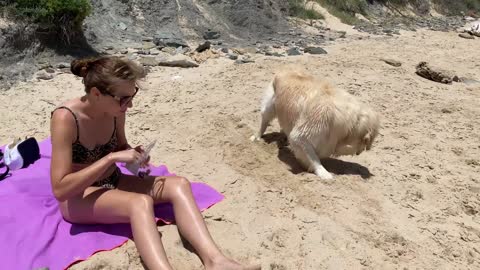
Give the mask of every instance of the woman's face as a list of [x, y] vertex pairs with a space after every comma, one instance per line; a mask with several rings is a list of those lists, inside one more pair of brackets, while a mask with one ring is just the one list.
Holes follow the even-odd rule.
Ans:
[[119, 116], [122, 114], [126, 113], [127, 109], [133, 107], [132, 101], [134, 97], [137, 93], [138, 89], [134, 81], [122, 81], [111, 86], [107, 94], [102, 94], [100, 104], [99, 104], [105, 111], [105, 112], [114, 116]]

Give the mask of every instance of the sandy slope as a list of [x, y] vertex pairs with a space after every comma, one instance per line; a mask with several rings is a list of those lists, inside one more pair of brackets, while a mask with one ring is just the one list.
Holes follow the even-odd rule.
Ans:
[[[133, 144], [147, 142], [155, 138], [160, 142], [153, 151], [152, 158], [155, 163], [166, 163], [171, 170], [192, 180], [205, 181], [226, 195], [226, 200], [203, 213], [214, 237], [227, 253], [241, 260], [261, 262], [265, 269], [479, 269], [480, 258], [480, 86], [463, 84], [443, 85], [423, 79], [414, 74], [414, 65], [423, 60], [456, 71], [459, 75], [479, 79], [480, 73], [479, 39], [471, 40], [459, 39], [457, 34], [419, 31], [396, 37], [349, 39], [327, 47], [329, 55], [280, 58], [258, 58], [255, 63], [238, 65], [224, 58], [210, 60], [195, 69], [159, 68], [149, 75], [128, 117], [128, 137]], [[284, 62], [302, 63], [314, 74], [327, 77], [371, 105], [382, 114], [383, 126], [380, 138], [372, 150], [357, 157], [347, 157], [327, 162], [327, 168], [336, 173], [334, 181], [326, 183], [309, 174], [299, 170], [275, 124], [267, 130], [266, 141], [251, 143], [248, 138], [258, 126], [258, 106], [264, 87], [271, 77], [274, 69]], [[82, 94], [81, 81], [68, 74], [63, 74], [50, 81], [24, 83], [0, 95], [1, 143], [6, 143], [11, 134], [35, 136], [40, 139], [48, 136], [49, 113], [60, 100]], [[103, 252], [71, 269], [143, 269], [133, 243], [129, 242], [124, 246], [109, 252]], [[202, 269], [199, 259], [183, 247], [174, 225], [159, 227], [173, 265], [178, 269]], [[395, 58], [403, 62], [402, 67], [396, 68], [379, 61], [381, 57]]]

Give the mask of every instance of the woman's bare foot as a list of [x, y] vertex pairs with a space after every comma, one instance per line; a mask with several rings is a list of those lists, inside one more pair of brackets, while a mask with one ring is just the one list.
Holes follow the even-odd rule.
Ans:
[[248, 266], [242, 265], [232, 260], [225, 257], [223, 257], [214, 262], [211, 266], [206, 266], [206, 270], [260, 270], [262, 266], [258, 265], [252, 265]]

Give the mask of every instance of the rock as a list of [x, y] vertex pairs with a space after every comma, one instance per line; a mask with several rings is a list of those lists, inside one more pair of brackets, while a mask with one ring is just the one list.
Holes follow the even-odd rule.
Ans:
[[190, 56], [195, 62], [199, 63], [202, 63], [210, 59], [218, 58], [219, 56], [219, 55], [215, 50], [209, 49], [210, 50], [206, 50], [200, 53], [195, 51], [187, 55]]
[[106, 46], [105, 45], [104, 50], [112, 50], [115, 48], [112, 46]]
[[176, 48], [170, 47], [164, 47], [163, 49], [162, 47], [162, 52], [165, 52], [169, 54], [174, 55], [176, 50]]
[[286, 56], [283, 54], [278, 52], [268, 51], [264, 53], [266, 54], [264, 55], [269, 56], [282, 57]]
[[275, 52], [274, 53], [273, 51], [272, 56], [279, 57], [284, 57], [285, 55], [281, 53]]
[[243, 49], [241, 48], [232, 48], [231, 51], [233, 51], [235, 53], [239, 55], [243, 55], [247, 52]]
[[51, 74], [55, 73], [55, 70], [53, 68], [49, 67], [45, 69], [46, 72]]
[[174, 52], [174, 54], [184, 54], [188, 52], [189, 51], [189, 47], [177, 47]]
[[383, 29], [383, 32], [387, 34], [392, 34], [394, 30], [392, 29]]
[[144, 37], [143, 36], [142, 41], [147, 42], [153, 42], [154, 40], [154, 38], [152, 37]]
[[345, 32], [347, 31], [339, 31], [339, 38], [345, 38], [347, 33]]
[[51, 68], [52, 66], [49, 62], [45, 61], [39, 61], [37, 64], [37, 66], [39, 70], [43, 70], [47, 68]]
[[70, 64], [65, 62], [60, 62], [62, 63], [58, 63], [56, 66], [56, 68], [62, 69], [63, 68], [70, 68]]
[[291, 48], [286, 51], [289, 56], [295, 56], [302, 55], [302, 53], [298, 47], [295, 47]]
[[149, 55], [150, 53], [150, 51], [146, 50], [141, 50], [137, 51], [137, 54], [142, 55]]
[[157, 33], [153, 39], [153, 43], [158, 47], [162, 48], [167, 47], [175, 47], [173, 48], [182, 47], [188, 47], [188, 44], [181, 38], [171, 33]]
[[126, 49], [124, 49], [119, 52], [122, 54], [127, 54], [128, 52], [128, 50]]
[[238, 59], [238, 55], [234, 53], [230, 53], [226, 56], [230, 59], [233, 60], [237, 60]]
[[243, 49], [245, 53], [254, 54], [261, 52], [258, 48], [252, 47], [247, 47]]
[[160, 63], [161, 62], [154, 57], [146, 57], [144, 56], [140, 58], [139, 61], [143, 66], [158, 66]]
[[118, 29], [123, 31], [127, 30], [127, 26], [122, 22], [121, 22], [117, 24], [117, 27]]
[[326, 52], [323, 48], [319, 47], [306, 47], [304, 50], [305, 53], [314, 54], [327, 54], [327, 50]]
[[436, 67], [431, 67], [430, 65], [425, 62], [420, 62], [416, 67], [416, 74], [422, 77], [433, 81], [442, 83], [446, 84], [450, 84], [454, 81], [459, 82], [460, 80], [458, 76], [449, 71], [444, 70]]
[[163, 59], [160, 60], [159, 65], [162, 66], [177, 67], [188, 68], [192, 67], [196, 67], [200, 66], [194, 61], [190, 58], [186, 56], [181, 54], [177, 54], [169, 58]]
[[146, 41], [148, 42], [144, 42], [142, 46], [142, 49], [147, 50], [151, 49], [156, 47], [156, 44], [150, 41]]
[[159, 55], [160, 53], [160, 51], [158, 49], [154, 48], [155, 49], [151, 49], [149, 52], [150, 55]]
[[459, 36], [460, 37], [467, 39], [475, 39], [475, 37], [469, 33], [460, 33]]
[[242, 58], [235, 61], [235, 64], [239, 64], [250, 63], [256, 62], [248, 55], [247, 55], [243, 57]]
[[207, 40], [216, 39], [220, 38], [220, 33], [215, 31], [214, 31], [209, 30], [204, 33], [203, 38]]
[[225, 53], [229, 53], [229, 49], [225, 47], [223, 48], [221, 48], [221, 52]]
[[38, 73], [37, 74], [37, 79], [44, 80], [50, 80], [54, 78], [53, 74], [49, 73], [48, 73], [44, 70], [43, 70]]
[[382, 58], [381, 61], [385, 61], [384, 62], [395, 67], [399, 67], [403, 64], [401, 62], [397, 60], [391, 59]]
[[195, 51], [200, 52], [202, 52], [211, 48], [211, 42], [209, 41], [207, 41], [197, 47]]
[[444, 108], [440, 111], [443, 113], [449, 114], [452, 113], [452, 110], [445, 108]]

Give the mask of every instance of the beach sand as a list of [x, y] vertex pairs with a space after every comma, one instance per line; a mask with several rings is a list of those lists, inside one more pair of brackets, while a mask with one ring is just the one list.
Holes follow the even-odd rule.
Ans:
[[[307, 55], [281, 58], [256, 56], [254, 63], [238, 64], [223, 57], [209, 60], [192, 69], [157, 67], [148, 75], [127, 116], [127, 137], [132, 145], [145, 144], [154, 139], [159, 140], [150, 155], [154, 164], [166, 164], [170, 170], [191, 180], [206, 182], [225, 195], [225, 200], [203, 213], [212, 235], [224, 252], [243, 262], [261, 263], [265, 270], [301, 269], [480, 269], [480, 85], [460, 83], [446, 85], [424, 79], [415, 74], [415, 66], [422, 60], [455, 72], [460, 76], [480, 80], [480, 39], [468, 40], [459, 38], [457, 33], [420, 30], [392, 37], [351, 37], [324, 47], [329, 54], [320, 56]], [[264, 140], [254, 143], [248, 139], [258, 129], [260, 99], [276, 68], [286, 63], [302, 64], [314, 75], [325, 77], [339, 87], [343, 87], [379, 112], [382, 117], [381, 133], [372, 150], [355, 157], [342, 157], [326, 162], [325, 167], [335, 173], [334, 180], [326, 182], [301, 170], [289, 150], [276, 122], [267, 131]], [[34, 136], [39, 140], [49, 137], [49, 114], [61, 101], [84, 94], [81, 79], [67, 73], [56, 75], [53, 80], [23, 82], [0, 95], [1, 144], [9, 143], [12, 136]], [[88, 260], [75, 265], [70, 269], [144, 269], [132, 240], [121, 247], [94, 255]], [[175, 225], [159, 226], [169, 258], [175, 269], [202, 269], [200, 258], [184, 248]], [[382, 62], [380, 58], [392, 58], [402, 62], [402, 67], [394, 67]]]

